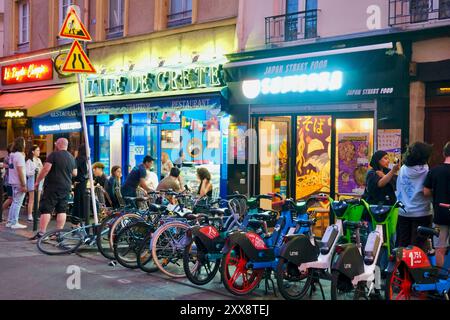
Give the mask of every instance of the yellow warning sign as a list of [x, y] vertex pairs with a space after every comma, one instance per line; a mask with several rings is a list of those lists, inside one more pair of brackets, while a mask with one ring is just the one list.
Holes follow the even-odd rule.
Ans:
[[92, 41], [92, 38], [83, 24], [80, 19], [73, 7], [70, 7], [63, 24], [59, 34], [60, 37], [76, 39], [84, 41]]
[[79, 42], [75, 40], [73, 43], [69, 53], [67, 56], [66, 60], [62, 69], [63, 72], [84, 73], [96, 73], [95, 69], [92, 65], [86, 54], [83, 50]]

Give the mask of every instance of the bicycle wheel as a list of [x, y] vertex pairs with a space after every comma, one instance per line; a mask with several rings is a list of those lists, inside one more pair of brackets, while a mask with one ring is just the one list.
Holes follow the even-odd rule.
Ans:
[[213, 280], [219, 269], [220, 265], [220, 259], [214, 260], [209, 260], [207, 256], [208, 251], [199, 244], [198, 245], [194, 242], [185, 247], [183, 255], [183, 267], [186, 275], [189, 280], [193, 283], [197, 285], [204, 285], [208, 283]]
[[140, 247], [142, 242], [146, 236], [150, 231], [150, 227], [147, 223], [140, 221], [135, 221], [122, 228], [119, 232], [114, 242], [114, 256], [119, 263], [124, 267], [134, 269], [138, 267], [137, 260], [137, 252]]
[[81, 233], [81, 228], [73, 229], [65, 228], [67, 229], [63, 229], [50, 231], [46, 233], [38, 240], [37, 245], [38, 249], [42, 252], [49, 255], [57, 255], [73, 253], [80, 247], [83, 242], [84, 238]]
[[355, 288], [352, 283], [350, 278], [349, 278], [338, 271], [334, 269], [332, 272], [331, 287], [330, 291], [331, 295], [331, 300], [359, 300], [362, 296], [360, 289]]
[[159, 270], [170, 277], [181, 278], [186, 276], [183, 267], [183, 256], [184, 248], [186, 245], [186, 232], [189, 228], [189, 225], [177, 221], [164, 224], [155, 231], [152, 241], [152, 253], [153, 259]]
[[235, 295], [246, 295], [253, 291], [259, 284], [264, 274], [264, 269], [250, 269], [246, 266], [249, 259], [242, 248], [235, 244], [231, 249], [222, 259], [221, 265], [222, 281], [226, 289], [231, 293]]
[[113, 249], [110, 245], [110, 231], [112, 226], [119, 216], [118, 212], [109, 216], [104, 219], [97, 230], [96, 242], [99, 252], [107, 259], [111, 260], [115, 259]]
[[116, 238], [119, 231], [124, 227], [130, 223], [138, 220], [143, 221], [143, 220], [142, 216], [136, 213], [127, 213], [118, 217], [114, 223], [112, 225], [110, 229], [109, 236], [109, 240], [110, 248], [114, 249], [114, 244], [115, 238]]
[[153, 234], [151, 232], [146, 235], [146, 236], [142, 242], [137, 254], [137, 264], [139, 268], [143, 271], [148, 273], [152, 273], [158, 271], [159, 269], [158, 267], [153, 260], [152, 252], [151, 247], [151, 243]]
[[285, 299], [290, 300], [299, 300], [303, 298], [306, 294], [311, 285], [313, 276], [313, 270], [309, 269], [304, 273], [301, 273], [298, 268], [298, 266], [290, 262], [283, 258], [280, 258], [277, 267], [275, 275], [277, 280], [277, 285], [280, 292]]

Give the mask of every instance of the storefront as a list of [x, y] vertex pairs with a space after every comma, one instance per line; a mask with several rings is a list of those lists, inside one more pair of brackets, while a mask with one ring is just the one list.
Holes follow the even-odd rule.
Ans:
[[227, 170], [240, 173], [231, 178], [228, 193], [246, 186], [250, 194], [276, 192], [299, 200], [317, 193], [326, 193], [335, 198], [360, 196], [364, 190], [365, 176], [372, 153], [378, 149], [388, 150], [392, 158], [400, 156], [401, 150], [408, 142], [408, 87], [409, 81], [407, 57], [395, 53], [393, 42], [373, 45], [276, 57], [275, 52], [259, 59], [239, 61], [235, 54], [230, 63], [225, 66], [226, 79], [230, 92], [230, 112], [232, 116], [232, 126], [240, 127], [241, 132], [237, 136], [248, 138], [248, 147], [243, 158], [248, 160], [244, 163], [237, 157]]
[[40, 58], [26, 57], [16, 58], [7, 56], [0, 61], [1, 67], [0, 121], [0, 151], [4, 153], [8, 144], [13, 142], [16, 137], [23, 136], [27, 142], [27, 147], [36, 144], [40, 146], [42, 157], [52, 150], [52, 136], [48, 136], [43, 133], [37, 133], [32, 130], [32, 118], [54, 109], [68, 107], [76, 103], [74, 94], [76, 87], [70, 83], [71, 76], [61, 74], [58, 69], [61, 52], [42, 53]]

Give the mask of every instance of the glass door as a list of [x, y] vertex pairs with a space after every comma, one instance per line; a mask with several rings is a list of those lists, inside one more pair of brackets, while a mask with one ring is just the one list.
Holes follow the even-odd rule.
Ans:
[[[259, 119], [258, 128], [259, 172], [259, 190], [260, 194], [275, 192], [282, 194], [285, 198], [289, 193], [289, 174], [290, 170], [289, 165], [290, 136], [291, 116], [277, 116], [275, 117], [264, 117]], [[264, 208], [271, 208], [271, 201], [260, 202]]]

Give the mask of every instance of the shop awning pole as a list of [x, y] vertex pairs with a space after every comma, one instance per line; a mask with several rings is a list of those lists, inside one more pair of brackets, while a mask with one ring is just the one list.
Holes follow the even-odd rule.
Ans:
[[94, 185], [92, 166], [90, 154], [90, 150], [87, 124], [85, 112], [84, 99], [81, 78], [80, 73], [77, 73], [77, 79], [79, 91], [80, 99], [80, 105], [82, 118], [82, 122], [85, 144], [86, 152], [88, 168], [91, 196], [92, 205], [94, 216], [94, 220], [95, 224], [98, 224], [98, 219], [96, 201]]

